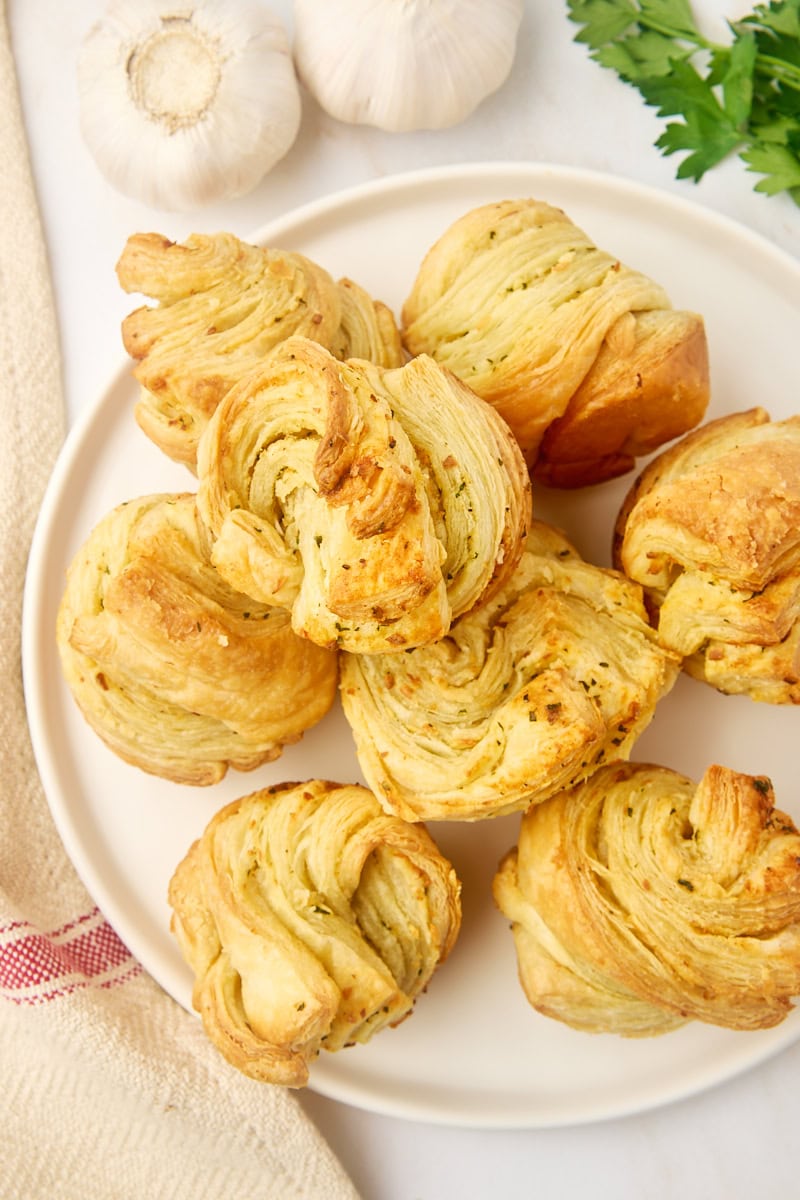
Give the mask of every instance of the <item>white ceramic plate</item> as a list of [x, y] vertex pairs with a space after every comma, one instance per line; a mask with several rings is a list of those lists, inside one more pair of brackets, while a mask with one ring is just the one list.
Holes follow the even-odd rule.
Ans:
[[[800, 1034], [800, 1013], [773, 1031], [745, 1035], [696, 1024], [659, 1039], [640, 1041], [580, 1034], [532, 1012], [519, 989], [511, 934], [489, 898], [496, 861], [516, 841], [517, 817], [475, 824], [433, 824], [431, 831], [464, 880], [464, 922], [458, 944], [407, 1022], [362, 1046], [319, 1058], [312, 1068], [311, 1087], [327, 1096], [385, 1114], [478, 1127], [534, 1127], [583, 1122], [649, 1108], [722, 1081], [782, 1048]], [[61, 681], [53, 629], [66, 566], [97, 520], [117, 502], [148, 492], [193, 486], [187, 473], [167, 461], [140, 433], [131, 414], [136, 392], [126, 363], [68, 439], [48, 489], [32, 548], [25, 602], [23, 659], [30, 726], [46, 794], [67, 851], [96, 901], [135, 955], [170, 994], [189, 1009], [191, 978], [168, 931], [167, 884], [173, 869], [212, 814], [228, 800], [273, 781], [314, 777], [361, 781], [348, 729], [338, 709], [274, 764], [203, 791], [158, 781], [116, 760], [83, 723]], [[399, 311], [424, 252], [451, 221], [479, 203], [531, 194], [559, 205], [602, 246], [662, 282], [677, 307], [694, 308], [706, 318], [712, 369], [714, 415], [763, 403], [774, 418], [788, 416], [796, 402], [800, 265], [740, 227], [687, 203], [624, 181], [562, 167], [487, 164], [404, 175], [336, 195], [294, 213], [256, 234], [264, 243], [305, 252], [336, 276], [348, 275]], [[779, 803], [800, 818], [791, 748], [800, 731], [800, 713], [723, 696], [682, 678], [637, 746], [633, 757], [670, 766], [697, 778], [712, 761], [773, 778]], [[611, 525], [630, 478], [578, 493], [536, 493], [536, 514], [564, 526], [587, 559], [608, 563]]]

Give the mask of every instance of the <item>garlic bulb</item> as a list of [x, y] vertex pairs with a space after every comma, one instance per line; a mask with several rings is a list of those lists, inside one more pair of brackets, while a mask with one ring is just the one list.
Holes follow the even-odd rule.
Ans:
[[78, 60], [81, 130], [100, 170], [119, 191], [157, 208], [184, 211], [250, 191], [295, 142], [301, 118], [300, 94], [285, 29], [260, 0], [114, 0], [84, 40]]
[[392, 132], [442, 128], [456, 124], [470, 114], [484, 98], [502, 86], [511, 69], [525, 0], [323, 0], [294, 0], [294, 57], [300, 79], [328, 114], [346, 122], [373, 125]]

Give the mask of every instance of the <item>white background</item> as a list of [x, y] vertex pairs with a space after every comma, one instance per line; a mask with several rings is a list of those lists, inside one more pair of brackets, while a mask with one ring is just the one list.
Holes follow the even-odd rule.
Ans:
[[[559, 0], [528, 0], [513, 71], [506, 85], [461, 125], [446, 131], [399, 135], [343, 125], [325, 116], [305, 93], [303, 126], [291, 152], [248, 197], [187, 215], [162, 214], [116, 194], [101, 177], [83, 146], [79, 132], [75, 66], [80, 40], [103, 7], [99, 0], [9, 0], [9, 16], [34, 170], [52, 269], [61, 329], [66, 397], [71, 421], [103, 389], [121, 361], [119, 323], [131, 304], [118, 288], [113, 268], [128, 234], [152, 228], [177, 240], [194, 230], [228, 229], [243, 235], [296, 206], [357, 183], [426, 166], [489, 160], [526, 160], [583, 166], [655, 185], [734, 218], [800, 259], [800, 209], [786, 198], [768, 199], [753, 192], [754, 179], [736, 159], [714, 169], [700, 185], [675, 181], [676, 160], [664, 160], [651, 145], [664, 126], [633, 91], [589, 61]], [[554, 1199], [584, 1195], [642, 1200], [797, 1196], [794, 1144], [800, 1107], [796, 1086], [800, 1045], [771, 1061], [710, 1092], [643, 1115], [583, 1127], [521, 1132], [485, 1132], [424, 1125], [365, 1113], [307, 1092], [302, 1102], [331, 1143], [366, 1200], [434, 1200], [454, 1196], [470, 1200], [501, 1194], [511, 1200], [536, 1195]], [[709, 33], [724, 36], [723, 16], [743, 15], [751, 5], [733, 0], [695, 0], [694, 8]], [[291, 28], [290, 0], [270, 0]]]

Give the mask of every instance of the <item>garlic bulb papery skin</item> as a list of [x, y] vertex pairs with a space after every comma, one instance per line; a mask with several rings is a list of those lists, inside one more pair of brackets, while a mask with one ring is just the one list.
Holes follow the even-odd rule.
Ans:
[[248, 193], [293, 145], [301, 122], [301, 97], [286, 30], [261, 0], [115, 0], [85, 37], [78, 60], [81, 133], [101, 172], [120, 192], [161, 210], [187, 211]]
[[372, 125], [393, 132], [446, 128], [461, 121], [504, 83], [512, 67], [525, 0], [294, 0], [294, 59], [300, 79], [326, 112], [343, 122]]

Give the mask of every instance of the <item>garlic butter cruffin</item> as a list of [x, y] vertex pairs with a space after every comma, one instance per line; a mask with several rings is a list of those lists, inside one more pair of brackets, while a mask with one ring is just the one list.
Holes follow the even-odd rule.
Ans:
[[590, 775], [605, 760], [628, 757], [638, 737], [652, 720], [657, 702], [670, 690], [680, 671], [680, 658], [661, 647], [648, 622], [640, 588], [618, 573], [584, 562], [562, 533], [539, 521], [532, 522], [525, 552], [514, 574], [490, 602], [460, 617], [443, 640], [400, 654], [367, 656], [342, 654], [340, 696], [366, 780], [388, 809], [410, 820], [475, 820], [521, 810]]
[[605, 766], [586, 781], [529, 810], [522, 819], [518, 843], [504, 858], [494, 879], [494, 898], [501, 912], [511, 921], [522, 987], [532, 1007], [579, 1030], [639, 1037], [659, 1035], [694, 1019], [736, 1030], [761, 1030], [783, 1022], [800, 992], [800, 835], [788, 815], [775, 808], [771, 781], [712, 764], [699, 783], [665, 767], [640, 762]]
[[535, 478], [553, 486], [578, 487], [596, 483], [631, 470], [637, 458], [692, 428], [704, 415], [709, 399], [709, 363], [704, 321], [699, 314], [674, 309], [663, 287], [602, 249], [559, 208], [530, 197], [480, 206], [463, 215], [444, 232], [425, 255], [402, 309], [402, 339], [410, 354], [428, 353], [459, 376], [502, 414], [517, 438]]
[[293, 337], [280, 344], [220, 403], [201, 441], [198, 457], [198, 507], [213, 536], [212, 561], [232, 586], [266, 603], [290, 607], [294, 631], [323, 645], [371, 654], [428, 643], [445, 634], [455, 616], [489, 600], [513, 570], [522, 550], [531, 512], [530, 482], [518, 446], [499, 416], [457, 379], [424, 355], [394, 370], [356, 359], [339, 362], [328, 350], [304, 337]]
[[72, 561], [58, 612], [56, 636], [63, 673], [82, 715], [103, 741], [121, 758], [145, 771], [184, 784], [203, 786], [217, 783], [229, 768], [248, 771], [279, 756], [284, 745], [296, 741], [328, 712], [336, 696], [337, 656], [294, 635], [287, 612], [263, 606], [228, 587], [211, 565], [209, 536], [198, 516], [193, 494], [151, 494], [122, 504], [102, 518]]
[[134, 415], [147, 436], [171, 458], [195, 469], [198, 442], [213, 411], [230, 387], [258, 363], [271, 348], [290, 335], [304, 335], [328, 347], [338, 357], [360, 356], [389, 367], [404, 361], [398, 330], [390, 310], [350, 279], [334, 281], [327, 271], [304, 255], [251, 245], [228, 233], [194, 234], [177, 244], [156, 233], [140, 233], [129, 237], [117, 265], [118, 280], [126, 292], [142, 293], [157, 303], [137, 308], [122, 323], [123, 346], [135, 361], [134, 375], [143, 388]]
[[711, 420], [654, 458], [629, 491], [620, 510], [614, 532], [614, 559], [618, 566], [645, 588], [661, 640], [683, 656], [685, 672], [727, 694], [745, 694], [757, 701], [779, 704], [800, 704], [800, 415], [773, 422], [761, 407]]
[[209, 1037], [227, 1059], [247, 1076], [297, 1088], [307, 1083], [309, 1064], [323, 1048], [332, 1052], [368, 1039], [405, 1019], [458, 938], [461, 918], [460, 882], [424, 828], [385, 814], [374, 796], [365, 787], [313, 780], [270, 787], [235, 801], [217, 812], [176, 870], [168, 887], [173, 931], [195, 976], [193, 999]]

